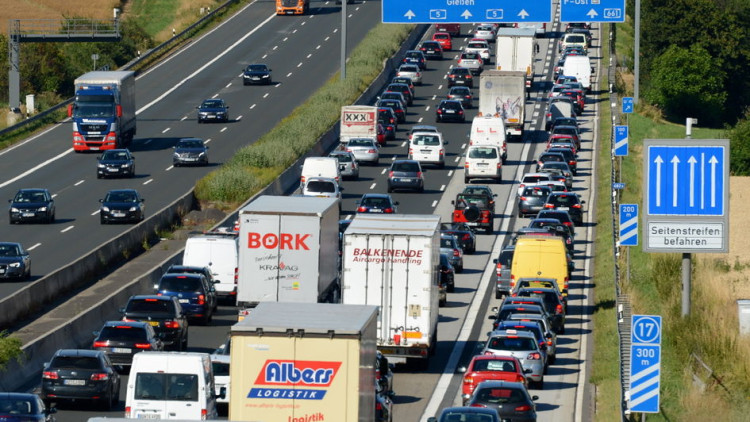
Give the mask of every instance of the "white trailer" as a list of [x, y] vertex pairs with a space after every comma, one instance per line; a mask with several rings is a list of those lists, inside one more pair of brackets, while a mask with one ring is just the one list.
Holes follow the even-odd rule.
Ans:
[[373, 106], [363, 106], [351, 105], [349, 106], [342, 106], [341, 110], [340, 127], [340, 143], [345, 144], [350, 138], [369, 138], [376, 139], [377, 135], [377, 118], [378, 114], [377, 107]]
[[496, 63], [495, 70], [524, 72], [526, 75], [526, 87], [530, 89], [533, 76], [533, 69], [535, 49], [536, 43], [534, 30], [527, 28], [500, 28], [497, 33], [496, 46]]
[[435, 352], [437, 339], [438, 305], [440, 217], [436, 215], [376, 215], [358, 214], [343, 235], [342, 304], [362, 304], [379, 306], [377, 348], [394, 363], [403, 363], [410, 359], [426, 367], [430, 356]]
[[525, 116], [525, 99], [526, 93], [525, 80], [526, 72], [510, 71], [488, 70], [480, 74], [479, 109], [478, 116], [490, 116], [501, 117], [505, 123], [506, 136], [515, 136], [521, 139], [523, 135]]

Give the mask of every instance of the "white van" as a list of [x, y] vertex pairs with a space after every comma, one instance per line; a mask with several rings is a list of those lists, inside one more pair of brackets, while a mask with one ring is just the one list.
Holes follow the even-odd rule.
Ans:
[[489, 178], [493, 179], [498, 183], [502, 183], [502, 154], [500, 148], [495, 145], [487, 145], [475, 144], [468, 147], [464, 164], [465, 168], [464, 179], [464, 183], [469, 183], [472, 178]]
[[341, 180], [340, 169], [338, 161], [335, 157], [309, 157], [305, 159], [302, 167], [300, 183], [300, 188], [303, 188], [307, 179], [311, 177], [322, 177], [335, 179], [338, 184]]
[[216, 290], [217, 298], [226, 300], [233, 303], [236, 301], [238, 269], [238, 233], [226, 232], [209, 232], [188, 238], [183, 255], [182, 265], [204, 267], [209, 268], [216, 283], [214, 286]]
[[581, 56], [568, 56], [565, 60], [563, 67], [562, 74], [566, 76], [575, 76], [582, 85], [584, 89], [588, 92], [591, 86], [591, 77], [593, 72], [593, 68], [590, 60], [588, 56], [579, 55]]
[[507, 137], [504, 123], [501, 117], [489, 116], [478, 116], [473, 119], [470, 135], [469, 145], [479, 144], [486, 145], [495, 145], [499, 147], [502, 153], [502, 159], [504, 163], [507, 158]]
[[215, 392], [212, 364], [207, 353], [172, 352], [142, 352], [135, 355], [128, 379], [125, 406], [125, 417], [136, 419], [189, 420], [199, 420], [214, 419], [218, 417], [216, 406], [217, 398], [225, 396], [223, 390], [218, 396]]
[[436, 164], [442, 169], [445, 164], [445, 146], [448, 142], [443, 139], [442, 133], [437, 132], [414, 132], [410, 140], [408, 158], [414, 160], [418, 161], [423, 164]]

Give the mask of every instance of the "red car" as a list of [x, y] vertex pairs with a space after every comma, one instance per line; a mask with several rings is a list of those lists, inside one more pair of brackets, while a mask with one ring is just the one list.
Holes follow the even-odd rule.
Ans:
[[552, 148], [554, 144], [558, 144], [569, 143], [576, 148], [572, 148], [574, 154], [577, 154], [578, 147], [578, 143], [573, 135], [565, 134], [551, 134], [548, 139], [547, 145], [546, 149]]
[[377, 138], [378, 145], [383, 146], [386, 144], [386, 131], [384, 125], [378, 122], [377, 127], [377, 135], [376, 140]]
[[524, 374], [522, 365], [517, 358], [511, 356], [489, 355], [479, 355], [473, 357], [467, 368], [459, 368], [465, 373], [462, 385], [462, 396], [465, 406], [478, 384], [484, 381], [499, 381], [518, 382], [526, 384], [526, 378]]
[[441, 46], [444, 51], [452, 50], [452, 42], [451, 35], [446, 32], [437, 32], [433, 35], [432, 40], [437, 41]]

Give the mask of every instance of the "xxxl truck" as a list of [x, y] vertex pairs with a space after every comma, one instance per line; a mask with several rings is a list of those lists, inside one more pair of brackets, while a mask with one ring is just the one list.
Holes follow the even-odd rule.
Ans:
[[340, 142], [344, 145], [349, 139], [356, 138], [366, 138], [377, 139], [377, 125], [378, 109], [374, 106], [361, 106], [351, 105], [349, 106], [342, 106], [341, 110], [340, 129]]
[[285, 421], [350, 421], [373, 422], [375, 413], [375, 382], [377, 306], [263, 302], [246, 318], [231, 327], [229, 419], [236, 421], [274, 422]]
[[503, 119], [507, 136], [516, 136], [520, 140], [523, 135], [525, 114], [526, 78], [526, 72], [514, 71], [486, 70], [480, 76], [479, 107], [478, 116], [495, 116]]
[[337, 198], [263, 195], [257, 198], [239, 211], [239, 252], [237, 298], [241, 318], [260, 302], [292, 302], [301, 303], [338, 302], [340, 293], [338, 273], [338, 229], [339, 211]]
[[342, 304], [373, 305], [380, 307], [378, 319], [377, 346], [390, 362], [401, 363], [411, 360], [425, 368], [436, 348], [438, 313], [438, 304], [440, 217], [436, 215], [386, 215], [358, 214], [346, 230], [343, 237]]
[[536, 43], [534, 30], [526, 28], [499, 28], [496, 40], [496, 70], [509, 71], [517, 71], [526, 73], [526, 88], [530, 89], [533, 76], [534, 52]]
[[77, 152], [120, 148], [130, 143], [136, 134], [135, 76], [134, 72], [126, 71], [97, 71], [87, 73], [74, 80], [75, 90], [74, 102], [68, 106], [68, 116], [72, 118], [73, 128], [73, 149]]
[[307, 14], [309, 10], [309, 4], [310, 0], [276, 0], [276, 15], [285, 15], [289, 14], [294, 15], [300, 15]]

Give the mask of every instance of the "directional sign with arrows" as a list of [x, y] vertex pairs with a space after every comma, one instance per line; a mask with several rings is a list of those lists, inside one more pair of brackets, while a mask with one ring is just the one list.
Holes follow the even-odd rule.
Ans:
[[625, 22], [625, 0], [561, 0], [561, 4], [560, 8], [561, 12], [561, 22]]
[[521, 2], [513, 0], [382, 0], [382, 22], [387, 23], [456, 23], [547, 22], [552, 22], [552, 8], [550, 0], [528, 0]]

